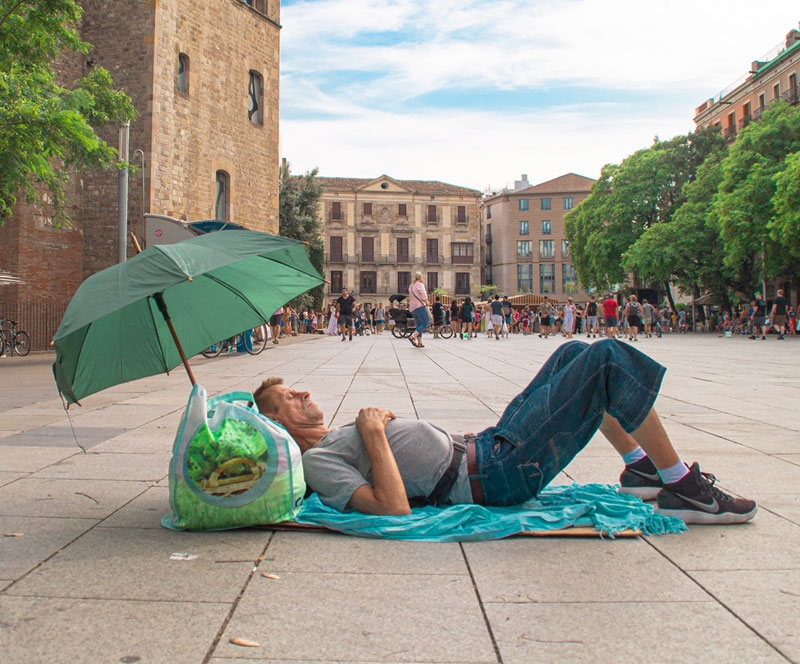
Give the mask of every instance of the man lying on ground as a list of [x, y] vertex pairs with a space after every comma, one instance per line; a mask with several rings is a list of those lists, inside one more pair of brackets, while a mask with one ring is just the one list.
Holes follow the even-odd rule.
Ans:
[[677, 455], [653, 407], [666, 369], [646, 355], [612, 338], [589, 344], [575, 340], [559, 346], [525, 390], [510, 402], [497, 424], [473, 436], [453, 437], [434, 425], [422, 421], [396, 418], [392, 411], [373, 407], [361, 409], [354, 424], [331, 430], [324, 425], [323, 411], [310, 399], [310, 393], [289, 388], [280, 377], [265, 379], [254, 394], [260, 412], [284, 426], [302, 449], [305, 480], [325, 504], [338, 510], [387, 515], [407, 515], [412, 505], [472, 503], [495, 506], [516, 505], [536, 496], [583, 449], [599, 428], [627, 464], [620, 477], [621, 491], [657, 501], [656, 511], [682, 519], [686, 523], [727, 524], [747, 522], [757, 514], [756, 502], [728, 495], [715, 486], [715, 476], [701, 472], [697, 463], [688, 468]]

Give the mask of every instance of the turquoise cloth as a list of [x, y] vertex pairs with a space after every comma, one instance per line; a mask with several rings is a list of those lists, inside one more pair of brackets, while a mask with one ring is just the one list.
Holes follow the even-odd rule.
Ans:
[[362, 514], [358, 512], [342, 513], [324, 505], [315, 493], [311, 495], [296, 518], [296, 522], [320, 526], [347, 534], [365, 537], [439, 542], [492, 540], [532, 531], [556, 531], [573, 526], [592, 527], [601, 535], [611, 537], [630, 529], [649, 535], [684, 532], [687, 526], [679, 519], [655, 513], [652, 507], [635, 497], [617, 493], [615, 485], [594, 484], [565, 486], [550, 486], [541, 493], [538, 498], [513, 507], [488, 507], [471, 504], [464, 504], [445, 507], [424, 507], [412, 509], [412, 514], [407, 516], [382, 516]]

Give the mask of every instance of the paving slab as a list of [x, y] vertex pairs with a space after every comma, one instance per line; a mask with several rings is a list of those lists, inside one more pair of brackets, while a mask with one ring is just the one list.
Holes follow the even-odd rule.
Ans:
[[171, 457], [171, 453], [151, 453], [123, 454], [90, 452], [86, 454], [74, 455], [64, 460], [51, 465], [37, 472], [34, 477], [44, 479], [115, 480], [156, 482], [167, 474]]
[[486, 610], [503, 664], [528, 664], [532, 662], [601, 662], [605, 654], [614, 663], [639, 664], [644, 661], [679, 664], [688, 661], [700, 662], [707, 661], [786, 663], [786, 659], [773, 647], [721, 606], [713, 602], [610, 602], [606, 603], [579, 602], [575, 603], [487, 603]]
[[[210, 535], [206, 533], [175, 533], [165, 529], [99, 528], [90, 531], [13, 586], [6, 594], [16, 596], [44, 596], [95, 599], [116, 599], [203, 602], [233, 602], [246, 582], [268, 539], [267, 534], [250, 531], [232, 531]], [[191, 559], [173, 559], [174, 554], [187, 554]]]
[[130, 481], [51, 479], [25, 477], [0, 488], [0, 514], [7, 516], [49, 517], [64, 518], [104, 518], [146, 490], [150, 486], [148, 482]]
[[[36, 568], [41, 562], [50, 557], [96, 525], [98, 521], [94, 519], [41, 518], [0, 516], [0, 578], [15, 579]], [[14, 533], [20, 536], [9, 536]]]
[[[256, 575], [242, 597], [215, 653], [217, 657], [259, 657], [280, 655], [284, 660], [404, 662], [496, 662], [496, 656], [471, 583], [468, 576], [387, 573], [339, 574], [311, 573], [285, 573], [276, 581]], [[252, 648], [245, 654], [236, 646], [227, 642], [230, 637], [246, 638], [262, 644], [261, 648]]]
[[[103, 664], [125, 662], [154, 662], [176, 664], [199, 664], [213, 642], [213, 636], [223, 623], [231, 607], [229, 603], [212, 603], [161, 601], [155, 602], [0, 596], [0, 614], [3, 618], [0, 633], [0, 650], [5, 661], [29, 664]], [[175, 625], [175, 629], [164, 629], [165, 625]]]

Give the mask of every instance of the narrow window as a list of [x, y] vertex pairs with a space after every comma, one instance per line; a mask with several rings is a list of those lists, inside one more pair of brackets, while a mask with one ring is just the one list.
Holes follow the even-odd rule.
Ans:
[[780, 98], [780, 83], [776, 83], [773, 87], [773, 100], [776, 100]]
[[405, 293], [408, 291], [411, 281], [411, 273], [406, 271], [402, 271], [397, 273], [397, 293]]
[[573, 209], [574, 201], [573, 197], [564, 197], [563, 202], [564, 208], [562, 209], [566, 210], [569, 210]]
[[428, 205], [427, 210], [427, 223], [437, 223], [437, 210], [436, 205]]
[[428, 293], [432, 293], [439, 287], [438, 272], [427, 272], [427, 284], [426, 288]]
[[374, 262], [374, 237], [362, 237], [362, 251], [361, 260], [365, 262]]
[[372, 204], [371, 202], [369, 203], [364, 203], [363, 206], [363, 215], [366, 216], [372, 216]]
[[542, 198], [541, 201], [541, 210], [543, 211], [547, 211], [551, 210], [551, 199], [549, 198]]
[[569, 248], [570, 244], [568, 240], [562, 240], [561, 243], [561, 247], [562, 257], [565, 258], [569, 257]]
[[529, 199], [519, 199], [519, 211], [528, 211], [529, 209]]
[[457, 223], [462, 224], [467, 224], [466, 206], [460, 204], [457, 208]]
[[540, 258], [554, 258], [554, 240], [539, 240], [539, 254]]
[[519, 235], [529, 235], [529, 222], [527, 221], [520, 221], [519, 224]]
[[409, 238], [397, 238], [397, 262], [401, 263], [405, 263], [409, 262]]
[[426, 240], [426, 260], [427, 264], [437, 264], [440, 262], [439, 255], [438, 242], [438, 238], [431, 238]]
[[552, 229], [551, 220], [543, 220], [541, 224], [541, 229], [542, 235], [550, 235], [552, 231]]
[[376, 271], [362, 271], [360, 274], [360, 289], [361, 293], [376, 293], [377, 275]]
[[329, 260], [332, 262], [343, 262], [343, 238], [340, 236], [330, 236], [330, 255]]
[[490, 205], [488, 206], [487, 207], [487, 219], [491, 219], [492, 217], [492, 206]]
[[343, 285], [343, 271], [330, 271], [330, 281], [331, 283], [329, 292], [334, 293], [340, 293], [342, 289]]
[[540, 264], [540, 292], [544, 294], [554, 293], [555, 279], [555, 264]]
[[189, 90], [189, 57], [184, 53], [179, 53], [178, 57], [177, 80], [177, 90], [182, 93], [188, 94]]
[[403, 203], [399, 203], [401, 204], [398, 204], [398, 216], [401, 217], [407, 217], [407, 204]]
[[529, 258], [531, 255], [531, 240], [522, 240], [517, 242], [517, 256], [520, 258]]
[[337, 201], [331, 202], [331, 221], [343, 221], [342, 211], [342, 207], [341, 202]]
[[455, 275], [456, 282], [455, 285], [455, 293], [459, 295], [470, 295], [470, 275], [467, 271], [466, 273], [457, 272]]
[[215, 220], [229, 221], [229, 174], [219, 169], [216, 173], [215, 215]]
[[253, 123], [259, 125], [263, 124], [263, 114], [262, 110], [263, 104], [263, 79], [259, 73], [251, 70], [249, 74], [248, 99], [248, 119]]

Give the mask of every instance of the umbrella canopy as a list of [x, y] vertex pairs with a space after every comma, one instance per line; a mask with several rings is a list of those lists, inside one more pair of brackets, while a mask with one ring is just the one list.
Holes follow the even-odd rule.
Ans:
[[389, 297], [389, 302], [391, 303], [396, 301], [397, 302], [401, 302], [408, 296], [404, 294], [394, 294]]
[[[56, 358], [53, 369], [58, 389], [69, 403], [111, 386], [147, 376], [169, 371], [183, 361], [170, 329], [170, 323], [186, 355], [191, 356], [219, 341], [261, 324], [289, 300], [324, 281], [310, 263], [303, 243], [285, 238], [244, 230], [232, 230], [221, 233], [209, 233], [173, 244], [152, 246], [129, 260], [92, 275], [78, 289], [68, 306], [54, 339]], [[160, 312], [158, 300], [162, 300], [168, 316]]]

